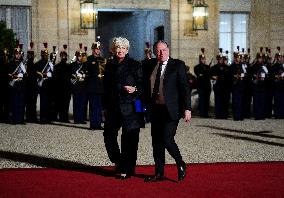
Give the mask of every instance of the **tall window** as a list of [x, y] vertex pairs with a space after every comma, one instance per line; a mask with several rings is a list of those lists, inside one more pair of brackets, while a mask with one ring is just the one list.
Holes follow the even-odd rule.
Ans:
[[7, 27], [8, 28], [13, 29], [14, 33], [16, 33], [16, 37], [23, 45], [23, 51], [27, 51], [29, 44], [29, 38], [31, 38], [31, 24], [30, 7], [24, 6], [0, 6], [0, 21], [4, 21], [6, 23]]
[[223, 54], [227, 50], [228, 50], [229, 62], [231, 62], [232, 55], [234, 51], [237, 51], [237, 46], [239, 46], [241, 52], [242, 48], [244, 48], [246, 52], [249, 45], [248, 34], [249, 15], [246, 13], [230, 13], [222, 12], [221, 14], [220, 12], [219, 31], [219, 47], [224, 49], [223, 50]]

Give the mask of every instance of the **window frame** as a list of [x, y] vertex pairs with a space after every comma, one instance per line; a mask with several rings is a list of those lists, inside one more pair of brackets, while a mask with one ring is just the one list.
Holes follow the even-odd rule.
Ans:
[[5, 11], [5, 15], [4, 13], [5, 19], [4, 23], [5, 22], [8, 29], [13, 29], [13, 32], [16, 34], [14, 38], [18, 39], [17, 35], [18, 31], [12, 28], [12, 9], [20, 8], [21, 9], [26, 9], [27, 13], [26, 18], [26, 29], [20, 30], [20, 32], [27, 32], [25, 38], [28, 40], [20, 40], [20, 44], [21, 42], [23, 45], [23, 50], [24, 52], [28, 50], [29, 46], [29, 43], [32, 37], [32, 8], [31, 6], [23, 5], [0, 5], [0, 7], [4, 9]]
[[[250, 32], [249, 28], [250, 24], [250, 12], [237, 12], [225, 11], [221, 11], [220, 14], [220, 19], [222, 14], [226, 14], [230, 15], [230, 32], [221, 32], [220, 29], [220, 24], [221, 22], [219, 18], [219, 47], [222, 48], [222, 46], [220, 46], [221, 42], [221, 34], [224, 33], [229, 33], [231, 42], [230, 45], [230, 49], [223, 49], [223, 53], [225, 54], [225, 51], [228, 50], [229, 52], [228, 56], [229, 62], [230, 64], [233, 57], [233, 52], [237, 51], [237, 44], [235, 47], [234, 44], [236, 39], [235, 36], [236, 33], [246, 33], [246, 47], [240, 46], [240, 53], [243, 47], [244, 49], [245, 47], [245, 52], [246, 52], [250, 45]], [[239, 15], [237, 14], [245, 15], [246, 17], [246, 32], [235, 32], [234, 27], [235, 23], [234, 22], [234, 15]]]

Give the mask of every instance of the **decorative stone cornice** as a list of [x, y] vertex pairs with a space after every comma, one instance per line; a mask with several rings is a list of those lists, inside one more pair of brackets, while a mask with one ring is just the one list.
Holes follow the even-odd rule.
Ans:
[[32, 0], [1, 0], [0, 3], [0, 5], [13, 6], [32, 6]]

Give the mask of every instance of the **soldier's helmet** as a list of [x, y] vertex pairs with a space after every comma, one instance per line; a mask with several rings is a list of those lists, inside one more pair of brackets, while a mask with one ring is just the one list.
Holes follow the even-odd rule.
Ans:
[[56, 59], [56, 46], [53, 46], [53, 50], [50, 54], [50, 60], [51, 60], [55, 61]]
[[22, 46], [19, 42], [19, 40], [16, 40], [16, 45], [14, 49], [14, 54], [16, 54], [20, 53], [21, 55], [22, 50]]
[[199, 61], [201, 61], [201, 60], [206, 58], [205, 55], [205, 48], [201, 48], [200, 52], [201, 50], [201, 53], [199, 55]]
[[44, 47], [41, 51], [41, 56], [48, 56], [48, 44], [49, 43], [45, 42], [43, 43]]
[[62, 59], [63, 56], [67, 57], [67, 50], [66, 52], [67, 48], [67, 44], [64, 44], [63, 46], [63, 50], [60, 52], [60, 56]]
[[226, 50], [224, 55], [222, 57], [224, 61], [228, 61], [228, 58], [229, 52], [230, 51]]
[[34, 49], [33, 51], [34, 44], [32, 40], [30, 43], [30, 46], [27, 52], [28, 59], [29, 58], [34, 58]]
[[263, 48], [264, 47], [260, 47], [260, 51], [257, 53], [256, 58], [259, 59], [264, 57]]
[[99, 41], [95, 41], [97, 42], [93, 42], [91, 48], [92, 50], [97, 49], [101, 49], [101, 45]]
[[271, 51], [271, 49], [267, 47], [266, 46], [265, 51], [264, 57], [266, 61], [269, 60], [273, 59], [272, 58]]
[[234, 52], [233, 55], [234, 59], [237, 59], [241, 57], [241, 54], [238, 52]]
[[75, 53], [75, 55], [78, 61], [78, 57], [82, 56], [80, 57], [82, 57], [81, 62], [86, 62], [87, 60], [86, 51], [83, 50], [82, 47], [83, 46], [82, 43], [79, 43], [79, 48]]
[[96, 39], [96, 41], [92, 43], [91, 49], [93, 50], [96, 49], [101, 49], [101, 47], [100, 36], [97, 36]]
[[221, 60], [223, 56], [223, 49], [221, 48], [219, 48], [219, 51], [217, 55], [216, 56], [216, 60]]
[[280, 46], [277, 46], [277, 52], [275, 54], [275, 59], [278, 58], [279, 58], [284, 55], [281, 54], [281, 50]]
[[76, 57], [83, 56], [84, 51], [82, 49], [82, 43], [79, 43], [79, 48], [80, 49], [76, 50], [75, 55]]
[[240, 47], [241, 46], [236, 46], [237, 50], [238, 51], [233, 52], [233, 56], [235, 60], [236, 59], [241, 58]]
[[149, 53], [153, 53], [152, 52], [150, 45], [150, 42], [145, 42], [145, 46], [144, 51], [145, 54]]
[[244, 58], [247, 60], [251, 59], [250, 58], [250, 48], [248, 48], [247, 51], [247, 53], [244, 53]]

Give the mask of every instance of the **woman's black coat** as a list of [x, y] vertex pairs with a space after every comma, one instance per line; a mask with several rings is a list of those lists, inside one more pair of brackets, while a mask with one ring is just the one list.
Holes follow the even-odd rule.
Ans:
[[[104, 82], [105, 94], [104, 92], [103, 105], [106, 112], [106, 117], [105, 126], [110, 127], [115, 124], [120, 123], [123, 129], [127, 131], [139, 128], [144, 127], [143, 113], [137, 113], [135, 110], [135, 100], [142, 99], [143, 87], [143, 74], [141, 64], [137, 61], [128, 57], [128, 54], [120, 64], [115, 57], [107, 63], [105, 67]], [[124, 90], [123, 86], [132, 86], [137, 88], [136, 92], [129, 94]]]

